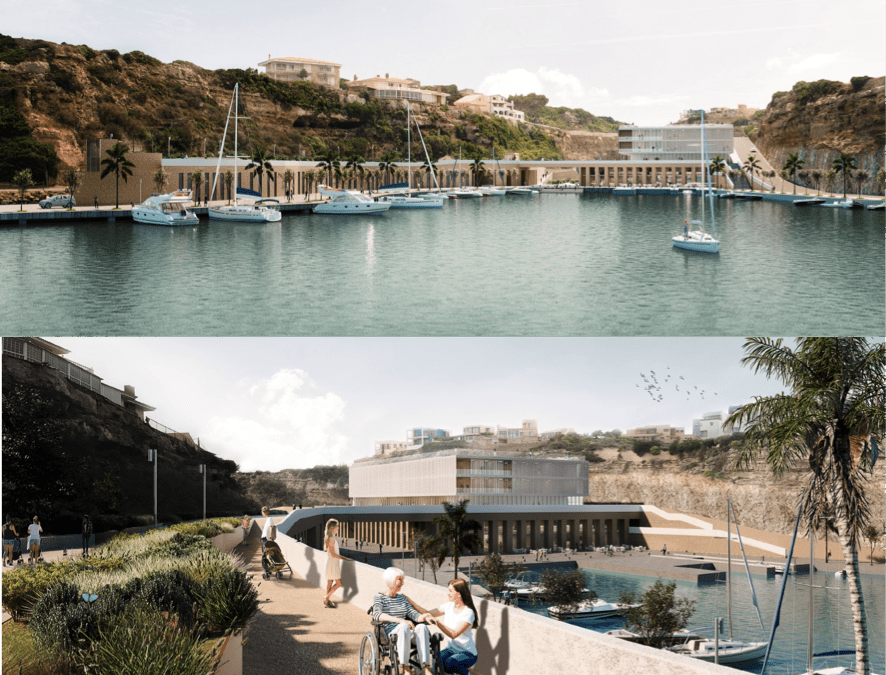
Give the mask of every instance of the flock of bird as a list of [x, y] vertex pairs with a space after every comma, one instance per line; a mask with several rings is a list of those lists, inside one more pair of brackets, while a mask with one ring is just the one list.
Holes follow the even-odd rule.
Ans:
[[[669, 391], [671, 386], [667, 384], [673, 379], [670, 370], [670, 366], [667, 366], [667, 370], [660, 384], [655, 372], [650, 370], [648, 376], [641, 372], [640, 375], [644, 383], [643, 389], [648, 393], [654, 402], [662, 402], [664, 387]], [[687, 400], [694, 394], [700, 395], [701, 399], [705, 399], [705, 390], [699, 390], [698, 386], [694, 385], [690, 386], [682, 375], [679, 375], [672, 386], [676, 392], [686, 393]], [[683, 387], [682, 392], [679, 381], [683, 381]], [[718, 396], [715, 391], [713, 396]], [[639, 383], [635, 386], [641, 387]]]

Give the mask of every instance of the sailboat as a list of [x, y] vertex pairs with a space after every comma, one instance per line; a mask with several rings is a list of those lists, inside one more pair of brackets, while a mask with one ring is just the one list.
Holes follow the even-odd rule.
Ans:
[[[702, 200], [702, 221], [693, 220], [693, 221], [684, 220], [682, 235], [672, 237], [673, 247], [697, 252], [712, 253], [719, 253], [719, 241], [703, 230], [704, 208], [704, 194]], [[707, 191], [710, 202], [711, 219], [714, 232], [716, 235], [716, 228], [713, 207], [713, 191], [711, 187], [710, 171], [708, 164], [707, 150], [705, 134], [704, 115], [702, 111], [701, 124], [702, 150], [702, 167], [707, 180]], [[691, 226], [699, 226], [694, 231]]]
[[[751, 662], [763, 658], [767, 651], [770, 642], [747, 642], [733, 638], [731, 568], [731, 521], [734, 516], [730, 499], [727, 503], [727, 607], [729, 631], [729, 640], [692, 637], [683, 644], [668, 648], [668, 650], [700, 660], [722, 664], [734, 664]], [[761, 627], [765, 631], [763, 624], [751, 575], [737, 523], [735, 525], [745, 564], [752, 595], [752, 601], [756, 609]]]
[[[238, 203], [237, 195], [244, 194], [251, 196], [261, 196], [251, 191], [245, 191], [239, 187], [235, 187], [234, 203], [230, 205], [211, 207], [207, 210], [210, 220], [219, 220], [245, 222], [279, 222], [282, 218], [282, 213], [278, 210], [257, 204], [250, 205]], [[238, 92], [239, 84], [235, 83], [233, 96], [227, 119], [215, 177], [211, 194], [214, 196], [221, 166], [221, 161], [228, 127], [233, 109], [235, 122], [234, 135], [234, 175], [236, 181], [237, 173], [237, 159], [238, 129], [237, 122], [239, 118], [238, 101]]]

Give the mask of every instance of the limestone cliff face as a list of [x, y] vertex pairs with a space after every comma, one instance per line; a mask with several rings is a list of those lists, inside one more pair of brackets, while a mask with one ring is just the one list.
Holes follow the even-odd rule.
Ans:
[[[726, 500], [731, 498], [740, 526], [790, 535], [794, 524], [798, 501], [806, 476], [800, 472], [790, 472], [779, 478], [774, 478], [768, 468], [761, 464], [751, 470], [730, 472], [728, 468], [731, 458], [723, 456], [710, 473], [723, 477], [710, 477], [703, 474], [707, 465], [701, 464], [690, 469], [692, 462], [674, 459], [637, 462], [616, 459], [590, 466], [589, 499], [595, 502], [616, 502], [647, 503], [665, 509], [725, 520]], [[883, 523], [885, 514], [882, 480], [871, 480], [868, 491], [874, 523]]]
[[[862, 84], [860, 80], [851, 84], [823, 81], [812, 83], [799, 83], [789, 92], [776, 93], [757, 123], [757, 131], [750, 136], [761, 152], [775, 168], [781, 168], [789, 153], [798, 152], [807, 160], [803, 169], [807, 171], [820, 170], [824, 175], [830, 171], [833, 160], [842, 152], [852, 155], [857, 159], [860, 170], [864, 170], [870, 177], [864, 184], [864, 192], [875, 192], [875, 175], [883, 165], [885, 117], [884, 112], [884, 76], [870, 79]], [[858, 183], [851, 181], [853, 191]]]

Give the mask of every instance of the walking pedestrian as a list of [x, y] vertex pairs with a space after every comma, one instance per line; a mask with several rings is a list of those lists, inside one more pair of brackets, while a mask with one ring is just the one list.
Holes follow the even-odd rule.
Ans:
[[87, 513], [83, 518], [82, 529], [82, 550], [83, 557], [88, 557], [90, 540], [93, 533], [93, 524]]
[[244, 515], [242, 520], [241, 525], [244, 531], [242, 544], [245, 545], [247, 541], [251, 524], [251, 519], [248, 515]]
[[8, 561], [9, 566], [13, 566], [13, 547], [18, 534], [9, 516], [7, 516], [3, 528], [2, 538], [3, 542], [3, 565], [6, 566]]
[[97, 209], [99, 208], [97, 197], [97, 195], [95, 195], [94, 198], [94, 208]]
[[334, 591], [342, 587], [341, 576], [341, 561], [349, 559], [342, 557], [339, 553], [339, 547], [336, 538], [338, 531], [339, 524], [337, 520], [331, 518], [327, 523], [325, 528], [324, 549], [328, 555], [326, 568], [327, 590], [323, 600], [324, 606], [328, 608], [335, 608], [336, 604], [332, 602], [331, 597]]
[[30, 554], [29, 563], [35, 566], [39, 560], [40, 552], [40, 533], [43, 531], [37, 516], [34, 516], [32, 523], [28, 527], [28, 546]]

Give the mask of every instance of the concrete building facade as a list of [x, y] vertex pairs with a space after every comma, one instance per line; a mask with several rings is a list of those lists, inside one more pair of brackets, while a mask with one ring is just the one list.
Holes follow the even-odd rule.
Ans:
[[328, 87], [339, 87], [341, 64], [310, 59], [291, 57], [280, 57], [272, 58], [269, 53], [268, 59], [258, 64], [265, 67], [267, 75], [272, 79], [289, 82], [300, 81], [308, 81]]
[[404, 99], [409, 101], [441, 105], [445, 104], [449, 95], [438, 90], [422, 89], [420, 81], [410, 78], [403, 79], [392, 78], [387, 74], [383, 77], [376, 75], [375, 77], [358, 80], [355, 74], [354, 80], [347, 84], [349, 90], [354, 93], [367, 92], [373, 97], [381, 99]]
[[715, 438], [734, 433], [738, 433], [742, 431], [741, 426], [734, 426], [725, 424], [726, 418], [741, 406], [730, 406], [727, 411], [721, 411], [705, 413], [702, 417], [693, 420], [693, 435], [697, 438]]
[[349, 496], [354, 506], [399, 505], [434, 505], [466, 499], [477, 505], [579, 505], [588, 493], [588, 464], [585, 460], [514, 457], [467, 449], [455, 449], [395, 458], [372, 458], [355, 462], [349, 469]]
[[679, 441], [686, 438], [685, 430], [667, 425], [650, 425], [633, 429], [628, 429], [623, 435], [623, 437], [646, 441], [669, 443], [675, 441]]
[[455, 102], [455, 106], [480, 114], [485, 114], [503, 118], [510, 123], [515, 125], [525, 121], [525, 113], [514, 108], [514, 104], [505, 97], [497, 94], [493, 95], [487, 95], [480, 93], [469, 93]]
[[[629, 125], [619, 126], [618, 137], [618, 145], [619, 159], [631, 161], [703, 162], [703, 155], [701, 144], [701, 127], [697, 125], [675, 125], [660, 127], [641, 127]], [[734, 152], [734, 130], [732, 125], [714, 124], [706, 124], [705, 131], [708, 159], [718, 155], [726, 159]]]
[[393, 453], [407, 450], [410, 446], [409, 442], [388, 440], [389, 441], [379, 441], [375, 442], [375, 455], [380, 456], [385, 456]]

